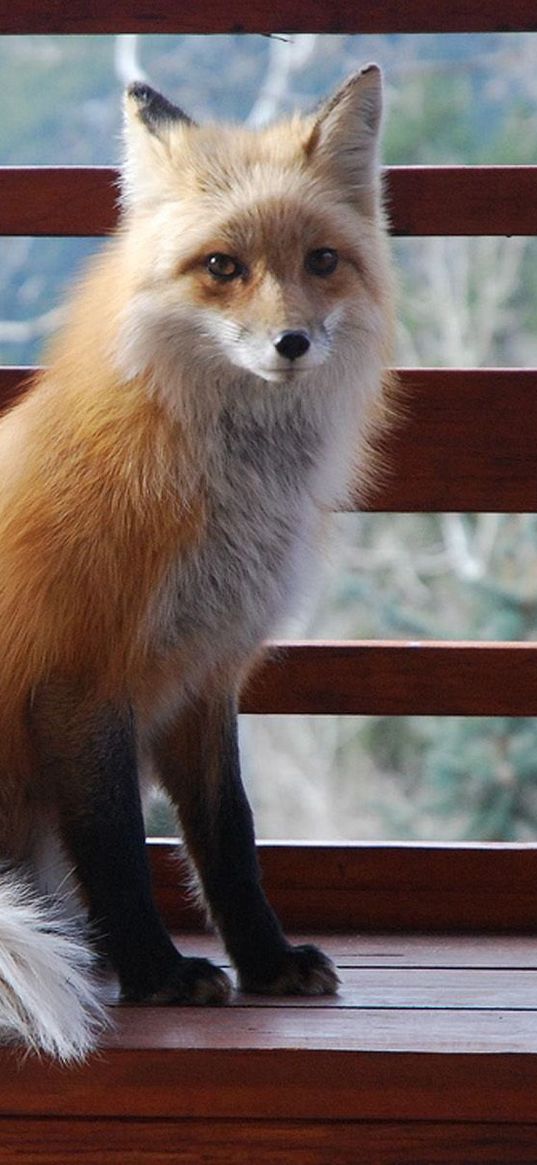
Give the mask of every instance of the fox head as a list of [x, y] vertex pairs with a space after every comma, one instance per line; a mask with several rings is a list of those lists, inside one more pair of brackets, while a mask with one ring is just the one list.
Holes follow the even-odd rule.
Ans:
[[356, 344], [367, 350], [369, 336], [378, 348], [385, 328], [388, 266], [384, 248], [377, 156], [382, 97], [380, 69], [372, 64], [350, 78], [314, 115], [293, 118], [259, 131], [227, 125], [198, 126], [178, 108], [145, 84], [133, 83], [126, 95], [126, 156], [123, 174], [124, 238], [133, 290], [123, 330], [123, 363], [134, 375], [152, 362], [158, 351], [210, 364], [215, 372], [247, 373], [265, 382], [295, 382], [356, 353]]

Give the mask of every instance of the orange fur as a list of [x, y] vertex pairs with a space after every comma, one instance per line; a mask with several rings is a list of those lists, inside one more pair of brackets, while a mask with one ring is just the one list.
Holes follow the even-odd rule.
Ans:
[[[50, 369], [35, 381], [26, 398], [0, 421], [1, 494], [0, 499], [0, 622], [3, 678], [0, 693], [0, 795], [31, 781], [32, 756], [26, 729], [28, 703], [37, 687], [54, 675], [67, 676], [97, 701], [130, 698], [148, 722], [195, 664], [200, 645], [188, 637], [166, 648], [156, 632], [159, 604], [183, 558], [205, 544], [209, 483], [200, 460], [203, 428], [191, 420], [197, 406], [182, 407], [185, 373], [178, 375], [177, 400], [162, 393], [158, 377], [171, 379], [172, 353], [161, 370], [138, 352], [138, 320], [132, 304], [158, 304], [163, 319], [172, 319], [187, 306], [189, 322], [199, 308], [239, 329], [276, 333], [283, 328], [311, 326], [350, 301], [377, 333], [375, 391], [357, 407], [363, 419], [348, 441], [364, 441], [368, 420], [379, 414], [378, 378], [389, 359], [393, 327], [391, 283], [376, 176], [351, 195], [346, 188], [332, 106], [320, 117], [298, 118], [256, 134], [233, 127], [210, 127], [193, 131], [181, 124], [150, 135], [132, 108], [128, 110], [132, 140], [125, 178], [127, 210], [120, 230], [76, 292], [66, 326], [49, 353]], [[249, 279], [217, 284], [206, 271], [205, 256], [215, 251], [249, 254]], [[337, 248], [341, 261], [332, 279], [304, 279], [303, 253], [326, 245]], [[236, 677], [248, 666], [248, 656], [240, 649], [211, 664], [214, 672]], [[221, 406], [217, 373], [213, 405], [205, 405], [208, 431]], [[158, 337], [148, 343], [148, 351], [158, 350]], [[322, 495], [319, 499], [320, 519], [326, 507]]]
[[[350, 80], [317, 114], [254, 133], [232, 127], [196, 127], [174, 106], [143, 84], [129, 90], [121, 227], [74, 294], [65, 326], [49, 352], [50, 366], [0, 424], [0, 861], [23, 866], [36, 892], [19, 875], [0, 879], [0, 1031], [67, 1061], [81, 1058], [91, 1049], [103, 1017], [89, 952], [66, 921], [64, 877], [83, 892], [100, 944], [116, 969], [125, 996], [139, 1001], [223, 1003], [231, 990], [227, 975], [202, 960], [179, 957], [151, 900], [138, 786], [153, 772], [172, 796], [211, 911], [245, 990], [332, 994], [338, 979], [328, 959], [314, 947], [289, 945], [259, 885], [250, 808], [241, 782], [236, 720], [237, 692], [266, 639], [313, 572], [328, 512], [371, 476], [370, 434], [385, 419], [392, 394], [387, 373], [393, 333], [392, 285], [378, 180], [377, 142], [381, 105], [380, 71], [372, 66]], [[43, 890], [62, 905], [51, 914]]]
[[80, 677], [104, 698], [123, 694], [127, 676], [142, 670], [150, 648], [144, 637], [144, 613], [174, 555], [203, 535], [203, 497], [177, 491], [182, 449], [187, 457], [187, 442], [178, 421], [171, 422], [160, 405], [149, 397], [142, 379], [122, 384], [97, 343], [93, 344], [88, 326], [107, 305], [104, 329], [118, 307], [112, 301], [118, 276], [111, 265], [98, 270], [85, 288], [70, 326], [68, 343], [63, 337], [51, 354], [51, 369], [38, 379], [26, 398], [3, 420], [0, 429], [0, 453], [6, 466], [0, 503], [2, 669], [10, 681], [2, 695], [1, 719], [6, 727], [0, 734], [0, 768], [13, 775], [19, 767], [12, 746], [19, 748], [24, 732], [14, 737], [14, 726], [23, 724], [25, 704], [33, 688], [54, 671]]

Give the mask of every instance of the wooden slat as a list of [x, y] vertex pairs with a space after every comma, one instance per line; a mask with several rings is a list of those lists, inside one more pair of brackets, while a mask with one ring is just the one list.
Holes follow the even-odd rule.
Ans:
[[[534, 207], [537, 201], [537, 166], [488, 166], [478, 167], [449, 166], [445, 167], [395, 167], [386, 169], [386, 199], [393, 234], [403, 236], [456, 235], [533, 235], [537, 229]], [[0, 167], [0, 235], [71, 236], [98, 236], [108, 233], [117, 223], [118, 173], [111, 167], [43, 167]]]
[[173, 1165], [193, 1165], [197, 1161], [215, 1165], [322, 1165], [356, 1165], [358, 1160], [378, 1165], [462, 1165], [535, 1165], [536, 1126], [532, 1124], [411, 1122], [405, 1121], [382, 1124], [371, 1122], [302, 1122], [240, 1121], [182, 1122], [177, 1130], [165, 1122], [91, 1121], [67, 1121], [50, 1128], [50, 1122], [8, 1121], [0, 1126], [0, 1140], [6, 1146], [4, 1155], [0, 1146], [0, 1162], [17, 1160], [17, 1165], [58, 1165], [67, 1144], [72, 1158], [79, 1156], [85, 1165], [116, 1165], [119, 1159], [139, 1165], [162, 1165], [169, 1161], [170, 1141], [173, 1137]]
[[[344, 970], [346, 983], [346, 969], [391, 970], [417, 970], [430, 972], [433, 967], [435, 972], [469, 970], [505, 974], [507, 982], [511, 972], [537, 972], [537, 944], [533, 934], [479, 933], [451, 933], [400, 931], [367, 933], [358, 928], [350, 931], [322, 931], [322, 949]], [[220, 966], [230, 967], [230, 960], [219, 937], [215, 933], [195, 931], [174, 936], [176, 943], [182, 954], [212, 959]], [[299, 943], [319, 943], [319, 934], [314, 930], [292, 932], [291, 941]], [[400, 871], [398, 888], [402, 894], [408, 892]], [[456, 873], [460, 859], [456, 855], [453, 864]], [[480, 844], [479, 851], [486, 852], [489, 847]], [[430, 889], [433, 898], [436, 892], [434, 884]], [[262, 858], [265, 843], [260, 843]], [[536, 1007], [537, 991], [532, 1001]], [[421, 850], [435, 847], [419, 846]]]
[[[537, 974], [535, 970], [482, 971], [478, 974], [473, 970], [435, 969], [435, 975], [431, 975], [430, 969], [374, 968], [370, 970], [346, 968], [341, 977], [341, 986], [335, 996], [298, 997], [288, 1004], [296, 1011], [314, 1008], [348, 1012], [374, 1008], [384, 1010], [507, 1010], [512, 1009], [518, 1012], [535, 1013], [537, 996]], [[253, 1008], [273, 1009], [282, 1005], [276, 996], [244, 995], [237, 994], [230, 1005], [246, 1012]]]
[[394, 234], [402, 236], [457, 235], [533, 235], [537, 230], [537, 225], [534, 207], [537, 194], [537, 166], [466, 166], [419, 167], [395, 167], [387, 170], [387, 204]]
[[[287, 1027], [289, 1012], [282, 1008], [278, 1025], [272, 1012], [248, 1013], [248, 1025], [238, 1026], [236, 1014], [227, 1009], [126, 1009], [116, 1013], [121, 1026], [109, 1050], [82, 1067], [64, 1070], [4, 1052], [0, 1053], [0, 1113], [4, 1115], [125, 1117], [126, 1112], [140, 1119], [234, 1119], [385, 1120], [408, 1119], [537, 1121], [537, 1063], [535, 1034], [523, 1013], [475, 1013], [481, 1036], [474, 1047], [475, 1027], [469, 1024], [468, 1013], [437, 1013], [434, 1026], [429, 1013], [416, 1011], [413, 1024], [406, 1013], [361, 1012], [354, 1029], [333, 1012], [322, 1016], [322, 1024], [305, 1025], [302, 1013]], [[312, 1020], [320, 1014], [311, 1009]]]
[[118, 172], [110, 167], [29, 166], [29, 167], [0, 167], [0, 235], [47, 236], [97, 236], [107, 234], [117, 223]]
[[[389, 1009], [365, 1008], [355, 1013], [351, 1024], [348, 1009], [325, 1008], [315, 1017], [316, 1008], [288, 1006], [282, 1018], [281, 1009], [254, 1006], [250, 1008], [190, 1009], [172, 1011], [161, 1008], [114, 1008], [114, 1017], [118, 1017], [118, 1027], [104, 1038], [105, 1047], [131, 1051], [155, 1049], [201, 1051], [216, 1044], [218, 1050], [240, 1053], [254, 1046], [260, 1052], [278, 1051], [282, 1055], [285, 1051], [349, 1053], [370, 1052], [405, 1052], [411, 1050], [424, 1053], [433, 1053], [457, 1042], [461, 1053], [486, 1052], [488, 1047], [501, 1054], [529, 1053], [534, 1057], [537, 1076], [537, 1012], [481, 1009], [470, 1018], [467, 1009], [451, 1011], [414, 1008], [411, 1022], [406, 1008]], [[221, 1070], [225, 1070], [227, 1056], [222, 1055]]]
[[275, 645], [275, 650], [249, 684], [242, 698], [241, 710], [248, 713], [372, 715], [537, 716], [537, 646], [531, 643], [358, 641], [342, 642], [302, 641]]
[[254, 1047], [260, 1051], [286, 1051], [350, 1053], [359, 1052], [404, 1052], [410, 1049], [428, 1054], [457, 1042], [461, 1053], [486, 1052], [488, 1047], [501, 1054], [529, 1053], [533, 1055], [537, 1075], [537, 1011], [514, 1011], [506, 1007], [499, 1010], [480, 1009], [470, 1018], [467, 1009], [446, 1010], [414, 1007], [410, 1024], [407, 1008], [364, 1008], [354, 1014], [351, 1024], [349, 1010], [327, 1007], [315, 1018], [316, 1007], [297, 1007], [288, 1005], [283, 1018], [280, 1010], [265, 1006], [244, 1008], [204, 1009], [176, 1009], [174, 1013], [161, 1008], [146, 1009], [122, 1007], [114, 1009], [114, 1017], [118, 1017], [118, 1028], [105, 1037], [105, 1046], [131, 1050], [154, 1049], [189, 1049], [201, 1051], [212, 1044], [235, 1053]]
[[537, 443], [532, 438], [537, 428], [537, 371], [522, 369], [407, 369], [400, 372], [401, 410], [391, 432], [383, 436], [381, 443], [381, 463], [387, 468], [380, 473], [378, 487], [371, 490], [369, 508], [384, 511], [417, 511], [532, 512], [537, 509]]
[[[499, 369], [476, 370], [408, 369], [401, 372], [401, 414], [380, 443], [379, 471], [376, 484], [362, 500], [363, 507], [373, 511], [418, 512], [472, 511], [477, 512], [535, 512], [537, 504], [537, 370]], [[22, 392], [32, 373], [31, 368], [0, 368], [0, 408], [10, 403]]]
[[40, 370], [27, 366], [0, 366], [0, 413], [6, 409], [20, 397], [21, 397], [30, 385], [34, 373]]
[[459, 1165], [535, 1165], [536, 1125], [532, 1123], [399, 1121], [384, 1124], [367, 1121], [287, 1121], [235, 1119], [216, 1120], [181, 1120], [180, 1124], [164, 1120], [139, 1121], [121, 1117], [108, 1119], [77, 1118], [60, 1120], [8, 1118], [0, 1119], [0, 1164], [9, 1165], [58, 1165], [68, 1159], [89, 1165], [183, 1165], [313, 1165], [355, 1165], [361, 1161], [373, 1165]]
[[112, 5], [106, 0], [93, 0], [92, 5], [74, 2], [67, 4], [59, 0], [18, 0], [15, 5], [2, 0], [0, 7], [0, 33], [123, 33], [127, 32], [168, 33], [218, 33], [294, 31], [337, 33], [343, 32], [380, 33], [411, 32], [475, 32], [536, 30], [537, 20], [533, 0], [513, 0], [502, 8], [496, 0], [483, 0], [470, 4], [462, 0], [441, 0], [433, 6], [424, 0], [386, 0], [381, 5], [372, 0], [357, 4], [352, 0], [259, 0], [232, 0], [223, 6], [208, 0], [199, 0], [193, 5], [173, 6], [166, 0], [154, 0], [150, 6], [140, 0], [118, 0]]
[[[485, 845], [443, 846], [428, 844], [327, 844], [259, 843], [258, 850], [266, 891], [287, 930], [328, 930], [345, 932], [354, 927], [361, 934], [378, 931], [425, 931], [435, 935], [453, 931], [478, 933], [535, 931], [537, 915], [537, 847]], [[167, 925], [173, 931], [197, 928], [204, 924], [189, 895], [188, 866], [175, 842], [148, 842], [156, 898]]]

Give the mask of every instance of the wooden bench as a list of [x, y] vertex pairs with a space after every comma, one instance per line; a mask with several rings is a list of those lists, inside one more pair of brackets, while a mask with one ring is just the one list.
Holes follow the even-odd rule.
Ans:
[[[47, 1165], [72, 1158], [101, 1165], [118, 1161], [220, 1165], [366, 1165], [537, 1161], [537, 939], [537, 848], [523, 845], [266, 845], [260, 851], [268, 893], [290, 932], [318, 936], [341, 968], [342, 991], [334, 1000], [237, 999], [228, 1010], [115, 1008], [116, 1027], [101, 1054], [79, 1069], [64, 1070], [5, 1051], [0, 1054], [0, 1161]], [[375, 510], [535, 512], [537, 504], [537, 370], [431, 370], [407, 370], [408, 416], [388, 442], [393, 471], [370, 504]], [[244, 713], [537, 715], [537, 647], [527, 643], [295, 643], [265, 666], [243, 699]], [[301, 31], [396, 32], [523, 31], [537, 28], [535, 0], [513, 0], [501, 9], [497, 0], [376, 2], [369, 0], [232, 0], [221, 6], [205, 0], [179, 8], [165, 0], [92, 0], [92, 4], [0, 0], [0, 31], [7, 33]], [[537, 167], [392, 168], [387, 177], [394, 234], [536, 234]], [[97, 235], [114, 225], [114, 171], [60, 167], [0, 170], [0, 234]], [[181, 935], [182, 949], [226, 959], [179, 889], [182, 874], [168, 842], [150, 844], [158, 900], [169, 927]], [[27, 369], [4, 369], [0, 374], [0, 402], [7, 403], [23, 390]]]

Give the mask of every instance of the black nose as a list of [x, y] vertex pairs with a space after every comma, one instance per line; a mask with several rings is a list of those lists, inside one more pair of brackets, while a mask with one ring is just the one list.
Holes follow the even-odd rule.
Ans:
[[273, 344], [279, 354], [292, 361], [304, 355], [308, 350], [310, 346], [310, 341], [307, 335], [301, 331], [284, 331]]

